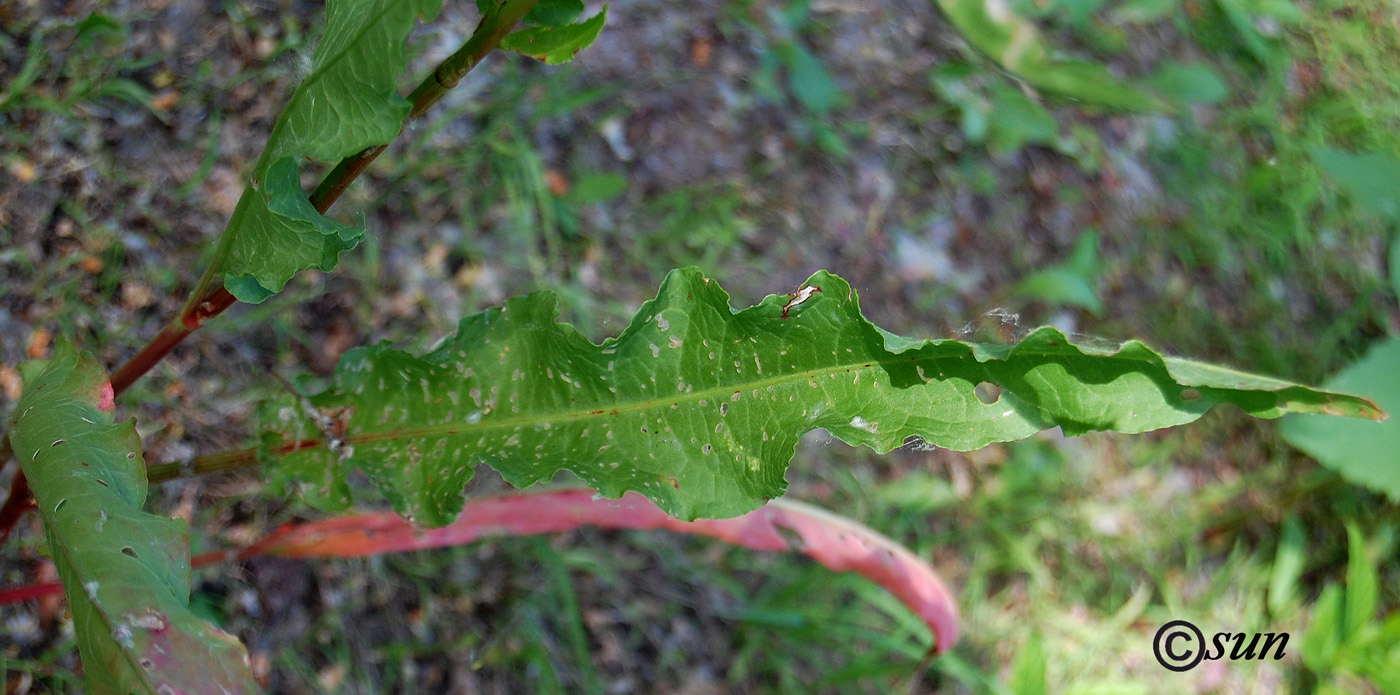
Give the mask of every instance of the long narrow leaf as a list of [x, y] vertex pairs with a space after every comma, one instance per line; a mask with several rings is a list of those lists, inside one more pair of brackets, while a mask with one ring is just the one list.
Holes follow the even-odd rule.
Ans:
[[639, 491], [679, 518], [734, 516], [752, 510], [785, 490], [784, 472], [802, 432], [822, 427], [847, 443], [888, 451], [916, 436], [935, 446], [969, 450], [1058, 426], [1071, 436], [1094, 430], [1139, 432], [1191, 422], [1217, 404], [1230, 403], [1257, 417], [1275, 417], [1286, 412], [1319, 412], [1377, 417], [1380, 412], [1366, 400], [1160, 355], [1136, 340], [1114, 346], [1076, 345], [1052, 327], [1036, 330], [1014, 346], [906, 339], [884, 332], [862, 317], [856, 292], [839, 277], [820, 271], [790, 295], [775, 295], [737, 314], [719, 285], [692, 268], [673, 272], [620, 336], [595, 346], [571, 326], [557, 323], [556, 298], [548, 292], [530, 295], [463, 320], [456, 335], [423, 357], [381, 345], [346, 353], [328, 389], [310, 399], [319, 413], [309, 419], [295, 402], [269, 409], [266, 430], [269, 443], [323, 438], [323, 445], [280, 456], [269, 449], [272, 479], [301, 489], [315, 506], [343, 510], [351, 500], [345, 473], [354, 465], [366, 471], [402, 515], [431, 527], [449, 524], [461, 509], [463, 488], [477, 464], [489, 463], [517, 488], [548, 480], [560, 469], [570, 470], [608, 498]]
[[278, 532], [249, 550], [254, 553], [299, 557], [353, 557], [461, 545], [486, 537], [557, 533], [584, 526], [612, 529], [658, 529], [705, 536], [757, 551], [800, 551], [832, 570], [859, 572], [889, 591], [930, 627], [939, 653], [947, 650], [958, 638], [957, 608], [951, 594], [932, 568], [900, 544], [853, 520], [798, 502], [777, 499], [745, 515], [731, 519], [682, 521], [670, 516], [639, 495], [629, 494], [618, 500], [599, 499], [592, 491], [576, 489], [506, 495], [472, 500], [452, 525], [432, 530], [419, 529], [390, 513], [365, 514], [302, 525]]
[[147, 485], [139, 438], [132, 423], [113, 424], [113, 391], [100, 364], [62, 344], [53, 359], [22, 364], [24, 387], [9, 434], [43, 519], [50, 550], [68, 598], [90, 693], [127, 695], [131, 693], [251, 693], [257, 690], [244, 648], [235, 638], [196, 617], [188, 608], [190, 577], [188, 532], [183, 521], [158, 517], [142, 511]]
[[[640, 495], [630, 494], [619, 500], [600, 499], [589, 490], [567, 489], [536, 493], [520, 493], [473, 499], [451, 526], [429, 530], [418, 529], [392, 513], [376, 513], [343, 517], [288, 527], [245, 549], [212, 553], [195, 558], [195, 567], [270, 554], [300, 558], [355, 557], [464, 545], [484, 538], [558, 533], [585, 526], [612, 529], [663, 530], [712, 537], [734, 545], [762, 551], [795, 551], [804, 553], [834, 571], [855, 571], [884, 587], [929, 626], [940, 654], [952, 646], [958, 635], [958, 614], [952, 596], [931, 566], [894, 541], [853, 520], [796, 501], [776, 500], [746, 515], [732, 519], [685, 522], [669, 516]], [[58, 585], [36, 584], [0, 593], [0, 605], [49, 595]]]

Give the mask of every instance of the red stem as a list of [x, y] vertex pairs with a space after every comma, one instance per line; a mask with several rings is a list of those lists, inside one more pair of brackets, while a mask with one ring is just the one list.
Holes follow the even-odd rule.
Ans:
[[4, 542], [23, 515], [28, 511], [36, 506], [31, 494], [27, 480], [22, 471], [17, 471], [12, 483], [9, 495], [0, 510], [0, 543]]
[[[418, 119], [466, 74], [497, 46], [535, 4], [534, 0], [523, 0], [486, 15], [463, 47], [438, 66], [409, 96], [412, 107], [406, 122]], [[164, 329], [134, 356], [112, 373], [111, 384], [115, 395], [119, 395], [162, 360], [189, 335], [200, 328], [204, 321], [218, 315], [236, 302], [236, 298], [221, 285], [190, 311], [183, 314]], [[309, 197], [316, 210], [324, 215], [349, 186], [388, 145], [378, 145], [364, 150], [341, 161], [325, 178]], [[15, 475], [8, 497], [0, 508], [0, 543], [5, 540], [22, 514], [34, 505], [23, 471], [18, 470]], [[9, 462], [7, 435], [0, 444], [0, 470]]]

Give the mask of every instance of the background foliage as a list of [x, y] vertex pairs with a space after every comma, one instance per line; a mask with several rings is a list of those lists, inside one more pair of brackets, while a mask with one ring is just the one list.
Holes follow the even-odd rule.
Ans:
[[[245, 444], [261, 394], [243, 365], [326, 376], [345, 348], [385, 338], [421, 353], [481, 306], [538, 288], [560, 289], [565, 317], [600, 337], [617, 331], [670, 267], [700, 264], [744, 304], [829, 266], [861, 289], [871, 321], [907, 335], [1011, 339], [1038, 322], [1105, 337], [1137, 336], [1166, 350], [1319, 384], [1397, 328], [1395, 297], [1385, 280], [1397, 188], [1376, 185], [1400, 154], [1397, 9], [1383, 0], [1286, 2], [1136, 0], [1015, 4], [1054, 52], [1096, 63], [1167, 105], [1132, 113], [1023, 89], [926, 2], [891, 0], [850, 7], [825, 3], [614, 1], [598, 43], [565, 69], [498, 54], [349, 192], [373, 233], [340, 274], [297, 276], [279, 301], [223, 316], [129, 394], [150, 459], [163, 460]], [[1376, 616], [1395, 606], [1395, 506], [1321, 468], [1285, 444], [1274, 427], [1217, 411], [1192, 428], [1135, 439], [1045, 437], [971, 454], [907, 450], [876, 459], [816, 435], [804, 440], [790, 476], [792, 495], [842, 510], [936, 558], [975, 630], [951, 656], [918, 673], [927, 634], [872, 587], [796, 560], [748, 556], [684, 538], [588, 532], [401, 557], [307, 565], [278, 559], [197, 577], [196, 608], [243, 638], [274, 690], [616, 692], [887, 692], [891, 685], [1000, 693], [1043, 672], [1052, 692], [1363, 689], [1368, 654], [1386, 654], [1385, 631], [1337, 627], [1339, 649], [1165, 678], [1146, 647], [1157, 625], [1181, 616], [1218, 629], [1290, 631], [1298, 640], [1348, 581], [1347, 519], [1378, 573]], [[0, 386], [14, 403], [15, 365], [63, 332], [118, 362], [175, 311], [204, 242], [221, 230], [289, 88], [307, 70], [318, 3], [116, 2], [0, 7], [0, 265]], [[205, 480], [157, 491], [154, 506], [210, 531], [195, 547], [246, 540], [305, 511], [294, 502], [265, 507], [256, 475]], [[67, 688], [75, 642], [59, 611], [5, 608], [5, 663], [12, 687]], [[449, 2], [440, 34], [420, 33], [409, 48], [419, 72], [462, 41], [473, 9]], [[39, 560], [32, 540], [4, 548], [6, 583], [31, 576]]]

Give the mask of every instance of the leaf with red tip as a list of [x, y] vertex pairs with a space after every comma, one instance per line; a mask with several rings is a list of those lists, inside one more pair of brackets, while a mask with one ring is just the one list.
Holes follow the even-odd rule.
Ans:
[[891, 592], [930, 627], [940, 654], [957, 640], [958, 622], [955, 600], [932, 568], [898, 543], [851, 519], [794, 501], [776, 500], [743, 516], [726, 519], [704, 519], [688, 522], [671, 517], [641, 495], [629, 493], [617, 500], [600, 499], [590, 490], [575, 489], [513, 494], [471, 500], [455, 523], [438, 529], [419, 529], [390, 512], [344, 517], [287, 528], [239, 555], [273, 554], [291, 557], [354, 557], [459, 545], [487, 537], [531, 535], [562, 532], [586, 525], [610, 529], [660, 529], [710, 537], [753, 550], [802, 552], [834, 571], [857, 571]]
[[52, 556], [68, 597], [90, 694], [168, 693], [257, 693], [246, 651], [236, 639], [196, 617], [188, 608], [190, 577], [188, 532], [183, 521], [158, 517], [141, 511], [148, 488], [138, 435], [132, 423], [113, 424], [111, 384], [99, 363], [61, 344], [52, 359], [22, 364], [24, 388], [9, 435], [42, 517]]

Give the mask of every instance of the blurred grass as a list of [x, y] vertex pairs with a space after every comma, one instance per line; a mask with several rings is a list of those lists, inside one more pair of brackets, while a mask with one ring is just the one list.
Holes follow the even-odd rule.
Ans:
[[[228, 348], [252, 363], [188, 389], [230, 431], [199, 443], [236, 441], [245, 407], [216, 402], [270, 368], [286, 374], [320, 371], [330, 325], [343, 319], [356, 344], [382, 339], [426, 347], [466, 314], [520, 292], [558, 290], [568, 318], [594, 339], [615, 333], [668, 268], [696, 263], [734, 287], [739, 305], [783, 290], [820, 266], [853, 278], [877, 323], [905, 334], [1013, 333], [1045, 320], [1112, 338], [1138, 336], [1177, 352], [1316, 383], [1398, 325], [1380, 254], [1394, 226], [1348, 201], [1313, 156], [1319, 147], [1400, 154], [1399, 9], [1383, 0], [1317, 0], [1287, 21], [1289, 3], [1256, 3], [1252, 21], [1236, 22], [1241, 2], [1054, 3], [1043, 24], [1050, 39], [1140, 76], [1167, 60], [1207, 65], [1227, 94], [1167, 115], [1103, 114], [1029, 93], [955, 38], [926, 4], [885, 3], [864, 12], [807, 5], [616, 3], [618, 41], [562, 70], [495, 58], [428, 122], [395, 145], [340, 209], [363, 209], [374, 239], [330, 276], [306, 273], [279, 300], [234, 314], [210, 330], [226, 332], [131, 392], [154, 451], [186, 438], [171, 395], [206, 354]], [[361, 561], [268, 564], [201, 578], [208, 612], [244, 635], [285, 692], [744, 692], [957, 692], [1029, 695], [1042, 664], [1049, 692], [1312, 692], [1319, 684], [1296, 658], [1170, 675], [1151, 660], [1150, 636], [1164, 621], [1187, 617], [1209, 631], [1285, 631], [1300, 640], [1321, 587], [1345, 576], [1347, 520], [1379, 541], [1383, 610], [1396, 607], [1395, 508], [1291, 452], [1268, 426], [1226, 411], [1183, 430], [1134, 437], [1041, 438], [967, 455], [906, 449], [881, 460], [812, 435], [789, 473], [795, 496], [850, 514], [932, 558], [959, 593], [966, 636], [952, 654], [923, 665], [930, 637], [909, 613], [871, 585], [794, 558], [761, 556], [658, 534], [585, 532]], [[97, 274], [81, 268], [82, 254], [5, 254], [4, 309], [25, 320], [105, 347], [138, 345], [160, 306], [101, 313], [91, 307], [120, 307], [133, 273], [173, 300], [189, 272], [164, 269], [132, 245], [130, 210], [163, 258], [201, 236], [167, 220], [211, 195], [206, 180], [231, 154], [212, 143], [243, 111], [217, 96], [244, 85], [275, 91], [294, 73], [314, 4], [286, 13], [222, 6], [236, 46], [264, 41], [265, 54], [237, 78], [204, 62], [180, 83], [214, 120], [177, 141], [195, 165], [175, 201], [149, 196], [87, 206], [63, 196], [42, 232], [6, 226], [2, 246], [83, 248], [103, 259]], [[151, 22], [153, 14], [115, 2], [116, 29], [81, 29], [81, 19], [50, 17], [6, 31], [0, 53], [10, 71], [0, 95], [0, 163], [12, 170], [43, 157], [45, 138], [92, 151], [96, 177], [140, 190], [144, 173], [81, 136], [112, 117], [164, 128], [148, 101], [161, 58], [123, 55], [126, 22]], [[295, 502], [265, 503], [254, 481], [201, 483], [206, 546], [222, 546], [305, 513]], [[0, 651], [11, 684], [32, 678], [39, 690], [74, 690], [72, 634], [29, 639], [22, 609], [3, 612], [14, 645]], [[1017, 289], [1020, 279], [1064, 263], [1091, 228], [1100, 236], [1098, 263], [1086, 278], [1104, 311]], [[32, 538], [7, 548], [6, 582], [21, 582], [37, 547]], [[1296, 572], [1274, 569], [1284, 523], [1302, 533]], [[17, 362], [27, 336], [4, 336], [4, 360]], [[156, 502], [170, 507], [189, 494], [170, 488]], [[719, 120], [720, 136], [682, 138]], [[61, 54], [38, 50], [59, 37], [70, 42]], [[708, 161], [731, 148], [738, 163]], [[700, 66], [700, 44], [717, 56]]]

